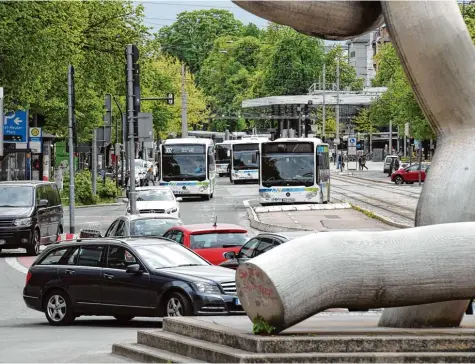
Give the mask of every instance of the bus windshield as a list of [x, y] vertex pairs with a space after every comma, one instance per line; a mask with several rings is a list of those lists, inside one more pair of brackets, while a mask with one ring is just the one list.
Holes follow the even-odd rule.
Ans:
[[263, 155], [262, 162], [262, 185], [266, 187], [288, 185], [286, 186], [299, 185], [312, 186], [314, 183], [314, 154], [305, 154], [281, 153], [279, 154], [269, 154]]
[[233, 148], [233, 169], [237, 170], [250, 169], [258, 169], [259, 167], [257, 157], [258, 145], [235, 145]]
[[204, 145], [175, 145], [163, 147], [162, 161], [163, 181], [183, 180], [195, 180], [202, 181], [206, 179], [206, 150]]
[[224, 164], [225, 163], [229, 163], [230, 161], [230, 153], [231, 145], [227, 144], [223, 144], [219, 145], [216, 145], [216, 163]]

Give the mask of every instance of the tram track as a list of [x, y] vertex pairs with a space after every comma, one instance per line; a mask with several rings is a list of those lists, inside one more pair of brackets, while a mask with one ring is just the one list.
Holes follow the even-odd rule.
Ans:
[[374, 189], [383, 191], [395, 194], [399, 196], [405, 196], [414, 199], [419, 199], [420, 192], [418, 193], [406, 190], [404, 186], [397, 186], [397, 185], [390, 187], [391, 186], [386, 187], [379, 182], [372, 182], [371, 180], [367, 180], [363, 181], [363, 180], [357, 177], [351, 176], [347, 176], [345, 177], [333, 175], [330, 179], [335, 179], [339, 181], [346, 182], [351, 182], [348, 180], [351, 180], [353, 184], [362, 186], [366, 187], [370, 187], [370, 186]]
[[367, 195], [368, 194], [343, 187], [334, 184], [331, 189], [331, 193], [333, 197], [343, 201], [345, 201], [357, 207], [373, 213], [393, 225], [413, 227], [414, 223], [415, 209], [407, 206], [389, 203], [389, 201], [376, 197]]

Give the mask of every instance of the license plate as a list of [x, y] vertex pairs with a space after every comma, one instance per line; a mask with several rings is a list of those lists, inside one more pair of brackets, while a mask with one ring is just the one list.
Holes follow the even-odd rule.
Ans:
[[175, 194], [188, 194], [191, 192], [187, 191], [179, 191], [175, 192]]
[[285, 202], [293, 202], [296, 200], [293, 198], [283, 198], [282, 201]]
[[5, 240], [1, 239], [0, 241], [0, 245], [3, 245], [7, 242]]
[[240, 306], [241, 306], [241, 302], [240, 302], [239, 298], [235, 298], [235, 305]]

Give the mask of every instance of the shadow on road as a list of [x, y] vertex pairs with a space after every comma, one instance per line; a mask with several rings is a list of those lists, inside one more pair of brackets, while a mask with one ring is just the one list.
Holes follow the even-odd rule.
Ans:
[[47, 322], [45, 317], [45, 321], [32, 322], [30, 321], [21, 323], [15, 322], [0, 324], [1, 328], [40, 328], [44, 327], [57, 328], [59, 327], [64, 328], [87, 327], [108, 328], [148, 328], [157, 329], [162, 328], [162, 323], [161, 319], [150, 320], [144, 319], [135, 319], [125, 323], [120, 322], [113, 318], [90, 319], [86, 318], [84, 319], [80, 318], [75, 320], [73, 324], [68, 326], [52, 326]]

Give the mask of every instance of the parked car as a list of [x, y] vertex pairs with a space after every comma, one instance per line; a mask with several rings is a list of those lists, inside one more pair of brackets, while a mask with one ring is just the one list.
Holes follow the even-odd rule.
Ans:
[[[108, 228], [104, 236], [105, 237], [129, 237], [150, 236], [161, 237], [169, 228], [176, 226], [182, 226], [183, 222], [179, 218], [164, 214], [146, 214], [142, 215], [138, 214], [127, 215], [117, 218]], [[81, 237], [95, 237], [93, 238], [103, 237], [99, 230], [81, 230]]]
[[56, 242], [59, 236], [63, 231], [63, 209], [59, 192], [55, 183], [38, 181], [16, 181], [12, 182], [0, 182], [0, 250], [7, 249], [25, 248], [28, 255], [38, 255], [40, 251], [40, 245]]
[[136, 239], [87, 239], [57, 244], [45, 250], [29, 269], [23, 294], [24, 301], [28, 307], [43, 312], [51, 325], [64, 325], [71, 324], [75, 318], [84, 315], [112, 316], [121, 321], [128, 321], [137, 316], [153, 317], [170, 316], [215, 315], [244, 314], [243, 310], [236, 294], [235, 271], [221, 267], [213, 266], [192, 251], [176, 243], [166, 239], [134, 238]]
[[384, 162], [383, 173], [389, 173], [390, 167], [393, 161], [398, 159], [400, 163], [399, 156], [397, 155], [388, 155], [390, 156], [386, 156]]
[[[175, 197], [171, 189], [165, 186], [145, 186], [136, 188], [136, 206], [137, 212], [141, 214], [152, 213], [167, 214], [179, 218], [180, 214], [179, 202], [183, 200], [179, 197]], [[127, 213], [130, 213], [130, 204], [127, 209]], [[125, 199], [124, 202], [128, 203], [129, 199]]]
[[404, 169], [398, 170], [393, 173], [392, 172], [391, 181], [394, 182], [398, 185], [405, 183], [412, 184], [419, 181], [419, 174], [421, 174], [421, 182], [424, 182], [426, 177], [427, 172], [429, 171], [430, 165], [426, 164], [421, 164], [421, 172], [419, 164], [414, 164]]
[[163, 236], [175, 241], [193, 250], [198, 254], [216, 266], [226, 260], [223, 255], [226, 252], [231, 251], [238, 252], [248, 239], [248, 233], [246, 229], [238, 225], [228, 224], [199, 224], [179, 226], [169, 229]]
[[228, 251], [223, 255], [226, 260], [220, 264], [220, 266], [237, 270], [239, 265], [272, 249], [284, 243], [296, 238], [310, 234], [312, 231], [304, 231], [302, 232], [292, 232], [270, 233], [261, 233], [251, 239], [242, 246], [238, 253], [234, 251]]

